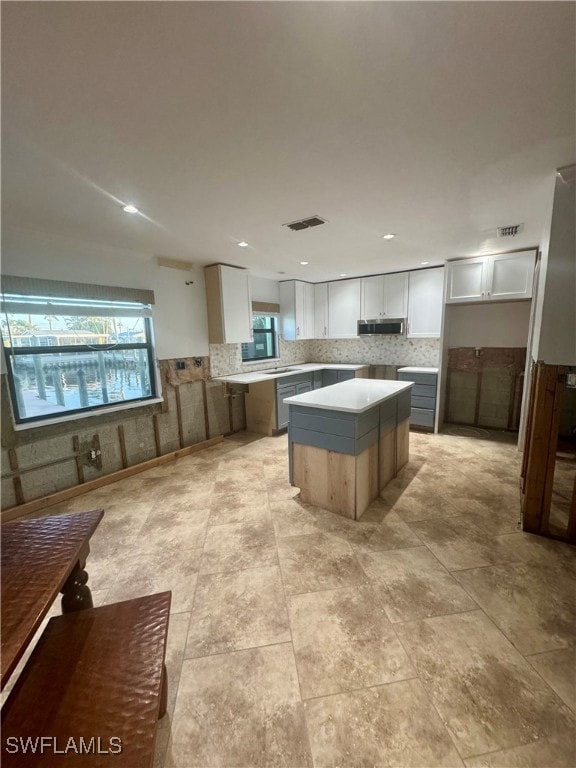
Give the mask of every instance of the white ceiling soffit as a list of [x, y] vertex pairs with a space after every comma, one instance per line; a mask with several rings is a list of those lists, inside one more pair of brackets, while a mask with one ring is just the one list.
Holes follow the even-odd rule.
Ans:
[[[501, 250], [496, 228], [521, 222], [526, 226], [508, 247], [521, 248], [538, 245], [554, 169], [574, 163], [575, 73], [574, 2], [180, 3], [4, 3], [2, 9], [3, 227], [41, 231], [202, 264], [220, 261], [250, 268], [258, 276], [317, 280], [398, 269]], [[294, 232], [281, 225], [316, 214], [327, 224]], [[121, 208], [130, 202], [142, 213], [126, 214]], [[397, 234], [391, 241], [381, 239], [388, 231]]]

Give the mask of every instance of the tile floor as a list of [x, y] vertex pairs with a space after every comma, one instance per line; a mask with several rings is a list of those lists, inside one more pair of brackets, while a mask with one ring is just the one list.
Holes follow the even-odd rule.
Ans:
[[155, 768], [209, 768], [397, 766], [490, 768], [519, 766], [575, 768], [576, 760], [576, 548], [517, 532], [519, 455], [506, 435], [497, 440], [465, 438], [448, 433], [435, 436], [412, 432], [410, 462], [357, 523], [301, 503], [287, 481], [287, 437], [261, 438], [243, 432], [199, 453], [50, 508], [47, 513], [103, 507], [106, 514], [93, 539], [88, 568], [96, 605], [166, 589], [173, 593], [167, 662], [170, 684], [168, 715], [159, 726]]

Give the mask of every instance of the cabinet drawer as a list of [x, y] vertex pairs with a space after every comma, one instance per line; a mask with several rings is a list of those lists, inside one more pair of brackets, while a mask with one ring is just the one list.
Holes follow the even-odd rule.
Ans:
[[411, 390], [412, 396], [414, 399], [414, 396], [427, 397], [436, 398], [436, 393], [437, 389], [435, 385], [421, 384], [414, 384]]
[[437, 373], [414, 373], [398, 372], [398, 380], [403, 381], [409, 381], [418, 384], [436, 386], [437, 382]]
[[412, 407], [411, 410], [410, 420], [412, 425], [417, 426], [424, 426], [434, 428], [434, 418], [435, 412], [432, 410]]
[[435, 397], [430, 397], [416, 396], [412, 395], [411, 402], [412, 408], [422, 409], [435, 410], [436, 401]]

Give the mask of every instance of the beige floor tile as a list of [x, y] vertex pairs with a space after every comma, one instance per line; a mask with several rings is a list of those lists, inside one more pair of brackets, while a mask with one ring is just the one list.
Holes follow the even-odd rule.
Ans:
[[271, 565], [278, 565], [278, 558], [273, 526], [269, 520], [234, 523], [210, 527], [206, 537], [200, 569], [202, 574], [234, 571], [247, 568], [260, 567]]
[[576, 740], [573, 734], [568, 733], [563, 737], [544, 739], [521, 746], [465, 760], [466, 768], [573, 768], [576, 764]]
[[475, 569], [454, 573], [456, 579], [493, 620], [522, 654], [533, 654], [561, 648], [571, 643], [576, 643], [576, 609], [575, 586], [573, 579], [545, 573], [540, 567], [519, 563]]
[[415, 672], [387, 617], [378, 597], [377, 590], [366, 586], [295, 595], [287, 599], [294, 647], [303, 698], [317, 697], [396, 681], [415, 676]]
[[383, 502], [378, 499], [373, 502], [359, 520], [351, 520], [318, 507], [307, 506], [308, 519], [314, 521], [314, 527], [317, 532], [322, 532], [341, 539], [349, 543], [355, 551], [364, 552], [413, 547], [421, 544], [420, 539], [411, 529], [396, 513], [389, 510]]
[[139, 536], [141, 540], [139, 549], [143, 553], [154, 553], [160, 550], [176, 552], [201, 548], [206, 537], [208, 526], [208, 514], [205, 514], [202, 522], [197, 522], [195, 518], [189, 520], [181, 517], [156, 519], [148, 519], [144, 526], [140, 529]]
[[559, 573], [562, 577], [566, 576], [576, 578], [576, 546], [523, 532], [518, 532], [514, 534], [497, 536], [498, 541], [506, 545], [518, 560], [528, 564], [542, 566], [545, 571]]
[[571, 647], [526, 657], [528, 662], [532, 665], [567, 705], [576, 713], [576, 647]]
[[154, 761], [154, 768], [162, 768], [171, 732], [172, 719], [177, 696], [190, 617], [190, 613], [179, 613], [170, 616], [165, 662], [168, 678], [168, 699], [166, 715], [159, 721], [157, 730]]
[[115, 581], [110, 585], [107, 598], [108, 602], [126, 600], [139, 596], [164, 591], [172, 591], [171, 613], [179, 613], [191, 610], [195, 591], [202, 550], [198, 549], [175, 551], [163, 549], [146, 552], [125, 558]]
[[277, 538], [280, 538], [318, 533], [320, 530], [317, 520], [317, 508], [312, 507], [303, 503], [297, 498], [285, 500], [271, 500], [270, 505], [271, 515]]
[[510, 748], [555, 735], [564, 735], [576, 726], [569, 710], [542, 680], [482, 611], [432, 618], [397, 626], [398, 635], [443, 720], [449, 729], [461, 755], [466, 758], [492, 751]]
[[[380, 499], [382, 506], [394, 512], [405, 522], [410, 522], [438, 518], [453, 517], [459, 513], [442, 494], [435, 494], [430, 492], [429, 484], [418, 475], [405, 487], [391, 487], [387, 486], [381, 494]], [[369, 512], [373, 514], [379, 509], [377, 507]]]
[[461, 516], [442, 519], [410, 523], [411, 527], [418, 535], [422, 541], [449, 571], [472, 568], [499, 563], [513, 562], [519, 560], [512, 551], [502, 543], [492, 537], [488, 536], [472, 522], [470, 518]]
[[418, 680], [409, 680], [359, 691], [312, 700], [304, 703], [314, 765], [323, 768], [346, 768], [376, 766], [384, 768], [449, 768], [463, 765], [449, 736]]
[[[228, 491], [224, 490], [215, 490], [209, 503], [209, 510], [231, 510], [236, 512], [242, 508], [253, 508], [257, 507], [268, 508], [269, 501], [267, 492], [262, 489], [257, 489], [235, 490], [233, 489]], [[217, 482], [215, 488], [221, 488]]]
[[172, 729], [172, 736], [165, 768], [256, 768], [274, 766], [290, 768], [305, 768], [312, 765], [292, 648], [290, 644], [282, 644], [199, 659], [184, 661]]
[[186, 658], [213, 654], [289, 641], [290, 636], [286, 605], [278, 566], [243, 570], [225, 574], [214, 574], [202, 575], [198, 579], [186, 650]]
[[267, 491], [270, 501], [289, 499], [292, 499], [298, 496], [300, 492], [298, 488], [291, 485], [288, 481], [288, 473], [286, 469], [285, 477], [277, 477], [267, 480]]
[[255, 523], [271, 520], [270, 511], [268, 503], [252, 506], [232, 506], [225, 504], [214, 504], [211, 498], [208, 508], [208, 527], [237, 523]]
[[229, 494], [247, 494], [266, 491], [266, 486], [262, 467], [261, 466], [257, 474], [250, 474], [242, 470], [233, 470], [223, 469], [218, 471], [218, 478], [214, 485], [214, 491], [216, 495]]
[[278, 539], [278, 550], [284, 585], [287, 594], [303, 593], [361, 584], [367, 582], [366, 577], [350, 544], [337, 537], [319, 533], [289, 537]]
[[413, 619], [471, 610], [477, 608], [477, 604], [472, 600], [428, 549], [424, 547], [383, 552], [367, 553], [359, 555], [361, 565], [378, 592], [388, 616], [392, 622], [408, 621]]

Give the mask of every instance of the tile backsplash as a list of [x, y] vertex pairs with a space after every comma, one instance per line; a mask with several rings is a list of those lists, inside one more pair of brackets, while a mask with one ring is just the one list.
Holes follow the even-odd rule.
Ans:
[[332, 363], [369, 364], [378, 365], [435, 367], [439, 365], [440, 355], [440, 340], [435, 338], [411, 339], [401, 336], [379, 336], [366, 338], [314, 340], [308, 342], [308, 349], [309, 361]]
[[280, 340], [280, 360], [268, 360], [257, 363], [241, 363], [241, 344], [210, 345], [210, 361], [211, 375], [215, 377], [305, 362], [359, 364], [402, 366], [438, 366], [440, 355], [440, 340], [434, 338], [416, 339], [394, 336], [347, 339], [308, 340], [290, 342]]

